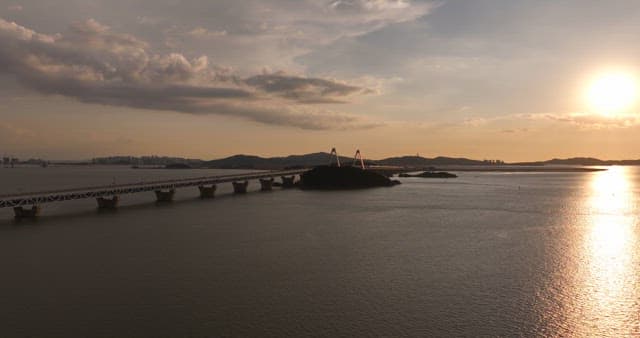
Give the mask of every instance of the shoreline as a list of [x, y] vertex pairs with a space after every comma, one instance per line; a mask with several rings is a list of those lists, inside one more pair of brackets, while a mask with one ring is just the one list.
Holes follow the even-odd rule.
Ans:
[[447, 171], [470, 172], [597, 172], [609, 170], [606, 168], [599, 168], [577, 167], [507, 167], [498, 167], [494, 168], [484, 167], [477, 168], [469, 167], [436, 167], [430, 170], [433, 171]]

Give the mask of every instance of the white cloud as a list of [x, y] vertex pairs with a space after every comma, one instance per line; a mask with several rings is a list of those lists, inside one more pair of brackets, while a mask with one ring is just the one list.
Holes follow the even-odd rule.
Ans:
[[227, 31], [226, 30], [222, 30], [212, 31], [202, 27], [198, 27], [188, 32], [188, 34], [195, 37], [204, 38], [209, 38], [225, 36], [227, 35]]
[[15, 11], [13, 12], [22, 11], [24, 9], [22, 5], [16, 4], [12, 4], [7, 7], [8, 11]]
[[535, 120], [543, 119], [548, 120], [573, 124], [584, 129], [604, 129], [625, 128], [634, 127], [640, 125], [640, 115], [632, 113], [608, 116], [592, 113], [553, 114], [549, 113], [543, 114], [531, 114], [523, 115], [523, 117]]
[[370, 127], [375, 125], [358, 116], [324, 110], [309, 104], [346, 102], [350, 96], [367, 93], [366, 89], [333, 80], [289, 75], [282, 73], [267, 73], [244, 78], [232, 73], [228, 68], [212, 65], [206, 56], [189, 59], [179, 52], [162, 55], [153, 53], [148, 44], [131, 35], [113, 32], [110, 28], [92, 19], [72, 24], [68, 34], [62, 35], [41, 34], [11, 22], [0, 19], [0, 43], [4, 48], [0, 49], [0, 71], [14, 75], [27, 87], [46, 94], [56, 94], [74, 98], [84, 102], [146, 109], [167, 110], [196, 114], [214, 114], [236, 116], [264, 123], [291, 126], [307, 129], [341, 129], [355, 127]]

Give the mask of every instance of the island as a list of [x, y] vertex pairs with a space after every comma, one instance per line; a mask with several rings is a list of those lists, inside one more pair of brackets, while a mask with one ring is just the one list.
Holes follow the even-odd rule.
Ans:
[[410, 177], [429, 178], [457, 178], [458, 176], [454, 174], [447, 172], [440, 172], [427, 171], [417, 174], [413, 174], [403, 173], [399, 174], [399, 177]]
[[392, 180], [380, 173], [351, 166], [330, 166], [324, 165], [322, 166], [317, 166], [301, 175], [300, 187], [303, 189], [322, 189], [329, 190], [352, 189], [357, 189], [379, 187], [388, 187], [400, 184], [398, 180]]

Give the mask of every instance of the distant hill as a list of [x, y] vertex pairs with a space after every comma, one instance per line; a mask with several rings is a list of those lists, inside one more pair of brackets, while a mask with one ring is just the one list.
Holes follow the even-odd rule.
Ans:
[[394, 157], [376, 161], [376, 164], [392, 166], [410, 166], [415, 167], [451, 165], [480, 165], [499, 164], [497, 163], [491, 163], [487, 161], [474, 160], [465, 158], [456, 158], [444, 157], [426, 158], [418, 156], [404, 156], [402, 157]]
[[[417, 156], [402, 156], [376, 160], [365, 160], [366, 165], [374, 165], [408, 167], [466, 166], [511, 165], [533, 166], [556, 165], [590, 166], [607, 165], [640, 165], [640, 160], [601, 160], [596, 158], [582, 157], [563, 159], [554, 159], [546, 161], [529, 162], [507, 163], [500, 161], [476, 160], [465, 158], [443, 157], [428, 158]], [[237, 155], [221, 159], [203, 162], [203, 166], [215, 168], [234, 169], [278, 169], [296, 167], [310, 167], [329, 163], [330, 157], [329, 153], [320, 152], [311, 154], [266, 158], [248, 155]], [[344, 164], [353, 164], [353, 158], [344, 157], [340, 156], [340, 161]]]
[[[276, 157], [266, 158], [250, 155], [238, 155], [216, 160], [206, 161], [202, 164], [207, 167], [225, 169], [279, 169], [293, 167], [310, 167], [320, 165], [325, 165], [330, 163], [331, 157], [329, 153], [321, 152], [302, 155], [292, 155], [284, 157]], [[340, 156], [341, 163], [352, 163], [354, 159]]]
[[[214, 168], [229, 169], [277, 169], [297, 167], [309, 167], [328, 164], [331, 158], [330, 153], [320, 152], [302, 155], [293, 155], [285, 157], [278, 157], [266, 158], [249, 155], [236, 155], [226, 158], [208, 161], [203, 162], [203, 166]], [[502, 164], [502, 162], [494, 162], [474, 160], [463, 158], [455, 158], [445, 157], [427, 158], [416, 156], [404, 156], [402, 157], [394, 157], [381, 160], [365, 160], [365, 165], [376, 165], [410, 167], [421, 167], [451, 165], [479, 165]], [[353, 158], [340, 156], [340, 161], [344, 164], [349, 164], [353, 163]]]
[[98, 157], [91, 160], [91, 164], [110, 165], [159, 165], [161, 166], [166, 165], [187, 164], [194, 167], [199, 167], [203, 160], [177, 157], [157, 156], [143, 156], [139, 157], [129, 156], [110, 156], [108, 157]]
[[513, 163], [513, 165], [573, 165], [594, 166], [603, 165], [601, 166], [610, 165], [640, 165], [640, 160], [601, 160], [596, 158], [584, 157], [573, 157], [575, 158], [561, 159], [554, 159], [545, 161], [529, 162], [525, 162]]
[[[331, 157], [329, 153], [322, 152], [308, 154], [266, 158], [252, 155], [236, 155], [225, 158], [206, 161], [197, 159], [190, 159], [170, 157], [147, 156], [143, 157], [119, 156], [92, 159], [93, 164], [163, 165], [199, 168], [242, 169], [256, 169], [269, 170], [289, 168], [310, 167], [329, 164]], [[622, 165], [640, 165], [640, 160], [603, 160], [587, 157], [578, 157], [563, 159], [555, 159], [544, 161], [507, 163], [497, 160], [476, 160], [465, 158], [442, 157], [428, 158], [417, 156], [401, 156], [387, 158], [379, 160], [365, 160], [366, 165], [394, 166], [405, 167], [418, 167], [422, 168], [443, 166], [508, 165], [534, 166], [557, 165], [589, 166]], [[353, 158], [341, 156], [340, 161], [344, 164], [353, 164]]]

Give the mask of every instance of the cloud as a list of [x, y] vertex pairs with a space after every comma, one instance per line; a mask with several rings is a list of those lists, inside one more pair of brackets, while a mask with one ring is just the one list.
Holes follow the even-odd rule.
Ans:
[[528, 132], [529, 130], [529, 128], [517, 128], [513, 129], [503, 129], [499, 132], [503, 133], [512, 134], [517, 133], [521, 133]]
[[[187, 7], [170, 4], [165, 0], [140, 0], [149, 3], [150, 15], [164, 15], [171, 10], [171, 23], [166, 22], [162, 41], [172, 48], [208, 50], [216, 55], [216, 58], [239, 68], [257, 66], [253, 72], [265, 66], [275, 66], [279, 69], [289, 69], [302, 70], [304, 65], [297, 63], [296, 58], [329, 45], [341, 39], [363, 35], [397, 23], [413, 21], [427, 14], [435, 6], [429, 1], [370, 0], [255, 0], [233, 1], [228, 0], [192, 2]], [[217, 40], [215, 45], [206, 45], [201, 42], [204, 37]], [[215, 13], [213, 21], [210, 16], [204, 17], [203, 13]], [[339, 65], [328, 64], [327, 70]]]
[[211, 38], [215, 37], [226, 36], [228, 31], [224, 30], [218, 30], [212, 31], [202, 27], [198, 27], [188, 32], [188, 34], [195, 37], [204, 38]]
[[31, 130], [16, 126], [16, 125], [8, 123], [0, 122], [0, 140], [3, 144], [7, 145], [20, 144], [28, 140], [32, 140], [37, 138], [37, 133]]
[[24, 7], [18, 4], [12, 4], [7, 7], [8, 11], [22, 11]]
[[281, 97], [305, 103], [344, 103], [343, 99], [356, 94], [367, 94], [372, 92], [371, 90], [355, 86], [324, 79], [314, 78], [306, 78], [284, 75], [286, 74], [265, 74], [253, 76], [245, 80], [246, 84], [259, 89], [265, 92], [274, 94]]
[[392, 1], [384, 0], [336, 0], [330, 3], [330, 7], [342, 11], [357, 12], [364, 11], [394, 9], [404, 9], [409, 7], [409, 2], [401, 0], [390, 0]]
[[61, 95], [77, 99], [83, 102], [145, 109], [164, 110], [196, 114], [214, 114], [240, 117], [267, 124], [290, 126], [307, 129], [340, 129], [373, 127], [377, 125], [359, 116], [323, 110], [309, 104], [345, 102], [350, 96], [369, 93], [367, 89], [332, 80], [289, 75], [282, 73], [266, 73], [245, 78], [233, 73], [232, 69], [210, 64], [206, 56], [189, 59], [180, 53], [154, 54], [148, 44], [131, 35], [113, 32], [110, 28], [92, 19], [73, 24], [65, 35], [50, 35], [38, 33], [20, 25], [0, 19], [0, 72], [12, 74], [25, 86], [42, 93]]
[[355, 21], [373, 23], [373, 22], [386, 24], [411, 21], [428, 13], [434, 6], [435, 4], [421, 1], [401, 0], [337, 0], [329, 2], [329, 7], [340, 20], [355, 16]]
[[153, 26], [158, 24], [163, 21], [163, 19], [158, 17], [152, 17], [141, 15], [143, 16], [137, 16], [136, 18], [136, 22], [141, 25], [148, 25]]
[[487, 118], [477, 117], [468, 117], [463, 120], [462, 124], [466, 126], [477, 127], [487, 124], [489, 120]]
[[261, 0], [257, 1], [248, 1], [242, 12], [242, 17], [235, 18], [243, 28], [247, 32], [266, 34], [289, 34], [294, 31], [299, 31], [303, 33], [303, 40], [312, 44], [325, 43], [344, 36], [356, 36], [370, 32], [391, 24], [412, 21], [427, 14], [434, 6], [431, 2], [403, 0], [334, 0], [322, 1], [310, 0], [288, 1]]
[[560, 114], [542, 113], [544, 114], [532, 114], [522, 115], [526, 118], [536, 120], [542, 120], [540, 119], [569, 123], [576, 125], [584, 129], [601, 129], [624, 128], [634, 127], [640, 125], [640, 116], [637, 114], [627, 113], [629, 114], [619, 114], [611, 116], [607, 116], [593, 113], [582, 113]]

